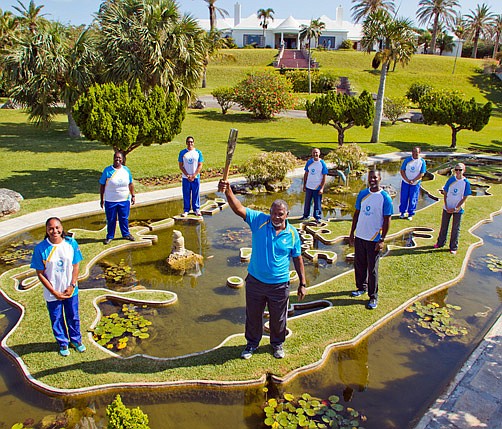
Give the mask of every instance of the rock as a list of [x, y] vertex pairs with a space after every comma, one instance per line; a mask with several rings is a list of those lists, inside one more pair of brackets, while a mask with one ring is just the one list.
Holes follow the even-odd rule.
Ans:
[[198, 99], [190, 105], [190, 108], [195, 109], [204, 109], [206, 106], [205, 102], [199, 99]]
[[2, 188], [0, 191], [0, 217], [14, 213], [18, 212], [21, 208], [18, 201], [24, 200], [23, 199], [22, 195], [14, 191], [8, 189]]

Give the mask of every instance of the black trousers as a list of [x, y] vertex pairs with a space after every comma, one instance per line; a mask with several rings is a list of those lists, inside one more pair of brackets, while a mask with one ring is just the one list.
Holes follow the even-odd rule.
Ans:
[[272, 346], [277, 346], [282, 344], [285, 340], [287, 331], [286, 327], [288, 306], [289, 302], [289, 282], [274, 284], [270, 284], [262, 283], [251, 275], [249, 273], [246, 279], [246, 313], [245, 336], [248, 346], [257, 348], [263, 335], [263, 316], [265, 308], [268, 304], [270, 331], [270, 342]]
[[378, 299], [378, 269], [381, 252], [375, 250], [376, 242], [364, 240], [355, 236], [355, 259], [354, 263], [356, 286], [358, 290], [364, 290], [368, 292], [370, 299]]

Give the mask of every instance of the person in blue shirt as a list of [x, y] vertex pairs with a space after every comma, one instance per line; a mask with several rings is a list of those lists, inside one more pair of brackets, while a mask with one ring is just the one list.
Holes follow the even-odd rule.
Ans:
[[187, 217], [191, 206], [196, 216], [201, 216], [200, 207], [200, 195], [199, 191], [200, 185], [200, 172], [202, 168], [204, 159], [201, 151], [195, 148], [194, 139], [191, 135], [186, 138], [186, 149], [181, 150], [178, 157], [179, 167], [182, 173], [183, 212], [182, 216]]
[[361, 296], [367, 292], [369, 296], [368, 309], [376, 309], [378, 304], [378, 266], [385, 239], [389, 229], [391, 216], [393, 212], [392, 200], [389, 194], [380, 187], [381, 176], [379, 171], [373, 170], [368, 173], [369, 188], [360, 191], [356, 200], [355, 209], [349, 239], [350, 245], [355, 246], [355, 255], [354, 264], [356, 285], [357, 289], [350, 294], [354, 297]]
[[248, 344], [241, 354], [241, 358], [250, 359], [258, 347], [263, 334], [263, 318], [265, 307], [269, 306], [270, 342], [273, 348], [273, 356], [278, 359], [283, 358], [285, 354], [283, 347], [287, 331], [286, 327], [289, 296], [290, 260], [293, 259], [294, 266], [299, 278], [298, 299], [302, 300], [306, 294], [306, 280], [301, 252], [301, 244], [297, 230], [286, 221], [289, 213], [287, 203], [282, 200], [275, 200], [270, 209], [270, 215], [244, 207], [234, 194], [228, 182], [220, 180], [218, 190], [225, 193], [228, 203], [235, 214], [242, 218], [250, 227], [252, 232], [252, 252], [246, 279], [246, 313], [245, 336]]
[[310, 217], [311, 202], [314, 201], [314, 216], [316, 223], [320, 224], [322, 215], [322, 196], [326, 180], [326, 176], [328, 173], [328, 169], [324, 161], [320, 157], [320, 151], [317, 147], [312, 150], [312, 158], [307, 161], [304, 169], [305, 171], [303, 181], [303, 190], [306, 194], [305, 198], [303, 215], [301, 220], [308, 220]]
[[99, 180], [100, 186], [100, 205], [105, 211], [107, 222], [107, 234], [103, 244], [109, 244], [114, 238], [117, 220], [121, 231], [122, 237], [131, 241], [135, 241], [129, 230], [129, 221], [130, 207], [135, 204], [135, 195], [132, 175], [128, 167], [126, 167], [126, 156], [124, 152], [120, 151], [114, 152], [113, 165], [107, 166], [104, 170]]
[[461, 221], [462, 214], [464, 213], [464, 204], [468, 196], [472, 194], [470, 182], [463, 175], [466, 166], [462, 163], [458, 163], [454, 169], [454, 173], [447, 181], [442, 191], [444, 199], [444, 204], [440, 230], [437, 241], [433, 248], [440, 248], [445, 246], [450, 220], [453, 217], [451, 234], [449, 246], [451, 254], [456, 254], [458, 248], [458, 244]]
[[55, 217], [51, 217], [46, 222], [46, 238], [35, 247], [30, 266], [35, 269], [38, 277], [44, 288], [43, 293], [49, 313], [54, 336], [58, 344], [60, 356], [68, 356], [70, 352], [68, 347], [70, 343], [78, 352], [83, 352], [87, 349], [82, 343], [80, 328], [78, 286], [79, 263], [83, 258], [77, 243], [72, 237], [65, 234], [61, 220]]
[[421, 151], [419, 147], [414, 147], [412, 151], [412, 156], [408, 157], [403, 161], [400, 172], [402, 177], [400, 196], [400, 204], [399, 208], [400, 214], [400, 218], [404, 220], [406, 212], [408, 212], [408, 220], [411, 221], [415, 213], [419, 195], [421, 180], [426, 171], [426, 164], [424, 159], [419, 156]]

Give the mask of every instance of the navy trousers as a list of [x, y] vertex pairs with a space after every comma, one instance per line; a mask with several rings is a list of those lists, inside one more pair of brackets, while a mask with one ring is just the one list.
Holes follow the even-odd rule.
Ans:
[[183, 178], [182, 181], [183, 205], [183, 212], [190, 212], [190, 206], [195, 213], [200, 209], [200, 194], [199, 196], [200, 180], [195, 178], [193, 182], [191, 182], [187, 179]]
[[449, 213], [443, 209], [442, 215], [441, 226], [438, 238], [437, 245], [442, 248], [445, 245], [449, 226], [450, 220], [453, 216], [452, 228], [451, 231], [450, 242], [449, 246], [451, 250], [457, 251], [458, 249], [459, 234], [460, 230], [462, 213]]
[[249, 273], [246, 279], [246, 313], [245, 336], [248, 346], [256, 348], [259, 344], [263, 334], [263, 316], [265, 308], [268, 304], [270, 332], [270, 342], [272, 346], [277, 346], [283, 344], [285, 340], [287, 331], [286, 327], [288, 306], [289, 302], [289, 282], [276, 284], [270, 284], [262, 283], [251, 275]]
[[311, 201], [314, 200], [314, 210], [313, 215], [316, 220], [320, 220], [322, 216], [322, 209], [321, 205], [322, 201], [322, 194], [319, 193], [319, 190], [313, 190], [306, 187], [306, 194], [305, 199], [303, 216], [307, 218], [310, 217], [310, 213]]
[[403, 181], [402, 181], [401, 185], [400, 198], [400, 203], [399, 210], [401, 214], [405, 214], [407, 211], [409, 216], [413, 216], [415, 213], [419, 196], [420, 184], [412, 185]]
[[364, 240], [355, 236], [355, 258], [354, 263], [356, 286], [358, 290], [364, 290], [368, 292], [370, 299], [378, 299], [378, 269], [381, 253], [375, 250], [376, 242]]

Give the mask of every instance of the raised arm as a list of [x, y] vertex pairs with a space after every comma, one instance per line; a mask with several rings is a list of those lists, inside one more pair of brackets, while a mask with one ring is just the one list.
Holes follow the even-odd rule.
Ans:
[[220, 180], [218, 186], [218, 190], [225, 193], [226, 198], [229, 205], [235, 214], [239, 216], [245, 220], [246, 218], [246, 208], [242, 204], [236, 197], [232, 190], [230, 185], [228, 181]]

